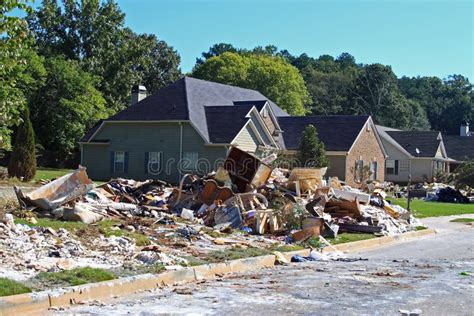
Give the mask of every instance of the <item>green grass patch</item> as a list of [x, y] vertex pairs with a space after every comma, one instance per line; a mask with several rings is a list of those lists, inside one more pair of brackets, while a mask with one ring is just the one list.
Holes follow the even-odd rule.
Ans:
[[31, 292], [31, 289], [20, 283], [16, 281], [6, 278], [0, 278], [0, 296], [5, 296], [14, 295]]
[[306, 248], [300, 245], [280, 245], [278, 246], [274, 246], [269, 248], [270, 251], [287, 252], [296, 251], [305, 249]]
[[[451, 203], [435, 202], [430, 202], [419, 199], [413, 199], [410, 206], [412, 210], [414, 215], [419, 218], [431, 217], [446, 216], [455, 215], [470, 214], [474, 214], [474, 204]], [[402, 198], [386, 198], [395, 204], [399, 205], [406, 208], [406, 199]]]
[[452, 222], [456, 222], [465, 223], [469, 223], [474, 222], [474, 218], [456, 218], [458, 219], [453, 219], [449, 221]]
[[58, 272], [42, 272], [38, 274], [35, 278], [39, 281], [43, 283], [47, 283], [52, 285], [71, 286], [79, 285], [88, 283], [92, 283], [110, 280], [115, 279], [115, 275], [105, 270], [97, 268], [85, 267], [83, 268], [79, 268]]
[[126, 237], [135, 240], [136, 246], [145, 246], [151, 243], [150, 239], [145, 235], [141, 233], [135, 232], [132, 233], [122, 229], [113, 229], [113, 227], [119, 226], [120, 222], [112, 220], [103, 220], [98, 223], [99, 228], [99, 232], [103, 234], [106, 237], [114, 236], [119, 237]]
[[214, 251], [210, 251], [206, 256], [205, 260], [212, 262], [220, 262], [239, 259], [251, 257], [255, 257], [259, 256], [268, 255], [272, 253], [271, 251], [265, 249], [255, 248], [248, 248], [244, 249], [238, 248], [223, 250]]
[[425, 226], [416, 226], [416, 231], [419, 231], [429, 229]]
[[187, 266], [197, 266], [202, 265], [210, 263], [209, 262], [203, 259], [197, 257], [191, 256], [183, 256], [181, 257], [187, 261]]
[[37, 218], [37, 222], [38, 223], [34, 224], [28, 222], [24, 219], [17, 218], [14, 223], [18, 223], [27, 225], [31, 227], [49, 227], [55, 230], [57, 230], [61, 228], [63, 228], [71, 232], [73, 232], [76, 230], [83, 229], [87, 227], [88, 225], [81, 222], [67, 221], [63, 221], [46, 218]]
[[45, 168], [37, 168], [36, 174], [33, 180], [33, 181], [42, 180], [50, 180], [58, 178], [66, 174], [70, 173], [74, 171], [73, 169], [65, 169]]
[[327, 238], [328, 241], [333, 245], [351, 242], [370, 239], [374, 238], [378, 238], [375, 235], [366, 233], [339, 233], [336, 238]]

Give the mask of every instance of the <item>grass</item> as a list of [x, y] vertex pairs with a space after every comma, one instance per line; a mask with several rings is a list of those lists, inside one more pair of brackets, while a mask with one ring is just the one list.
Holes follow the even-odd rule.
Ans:
[[0, 296], [6, 296], [32, 292], [31, 291], [31, 289], [20, 283], [16, 281], [6, 278], [0, 278]]
[[[351, 242], [370, 239], [378, 237], [374, 235], [366, 233], [341, 233], [335, 238], [325, 238], [333, 245]], [[301, 244], [305, 247], [320, 248], [325, 247], [325, 244], [319, 241], [319, 237], [312, 237]]]
[[17, 218], [16, 217], [15, 222], [16, 223], [24, 224], [31, 227], [49, 227], [55, 230], [57, 230], [61, 228], [63, 228], [69, 231], [69, 232], [73, 232], [77, 230], [86, 228], [88, 225], [84, 223], [80, 222], [68, 221], [63, 221], [46, 218], [37, 218], [37, 223], [35, 224], [30, 223], [25, 219]]
[[455, 219], [449, 221], [451, 222], [456, 222], [465, 223], [469, 223], [474, 222], [474, 218], [459, 218]]
[[98, 223], [99, 227], [99, 231], [106, 237], [114, 236], [119, 237], [127, 237], [135, 240], [137, 246], [145, 246], [151, 243], [150, 239], [146, 235], [136, 232], [130, 232], [120, 229], [112, 229], [112, 227], [120, 225], [120, 222], [112, 220], [103, 220]]
[[[412, 200], [410, 205], [414, 215], [419, 218], [432, 217], [445, 216], [467, 214], [474, 214], [474, 204], [449, 203], [437, 202], [430, 202], [418, 199]], [[402, 198], [386, 198], [395, 204], [399, 205], [406, 208], [406, 199]]]
[[221, 250], [211, 251], [207, 254], [205, 259], [210, 262], [220, 262], [224, 261], [240, 259], [244, 258], [261, 256], [266, 255], [272, 254], [272, 252], [268, 250], [264, 249], [256, 248], [245, 248], [247, 249], [239, 248], [233, 249]]
[[302, 246], [298, 245], [281, 245], [279, 246], [274, 246], [268, 249], [272, 251], [284, 252], [288, 252], [300, 250], [306, 249]]
[[33, 181], [42, 180], [40, 179], [46, 180], [50, 180], [61, 177], [62, 176], [68, 173], [70, 173], [74, 171], [73, 169], [64, 169], [44, 168], [37, 168], [37, 171]]
[[47, 282], [48, 284], [55, 285], [62, 285], [71, 286], [104, 281], [115, 279], [115, 275], [105, 270], [96, 268], [86, 267], [58, 272], [43, 272], [39, 273], [36, 277], [37, 280], [43, 283]]

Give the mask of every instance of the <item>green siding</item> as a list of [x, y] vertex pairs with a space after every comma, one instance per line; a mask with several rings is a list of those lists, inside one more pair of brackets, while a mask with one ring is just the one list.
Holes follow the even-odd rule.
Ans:
[[255, 153], [256, 152], [258, 147], [261, 143], [258, 139], [255, 133], [249, 125], [247, 125], [240, 133], [233, 143], [234, 144], [239, 148], [243, 150], [251, 153]]
[[[110, 139], [110, 145], [99, 145], [83, 144], [82, 164], [88, 168], [88, 173], [92, 179], [105, 180], [116, 177], [130, 178], [139, 180], [148, 179], [161, 179], [168, 182], [177, 183], [181, 177], [178, 166], [180, 158], [180, 127], [179, 123], [154, 122], [150, 123], [128, 123], [107, 123], [95, 137], [95, 139]], [[183, 123], [183, 141], [182, 148], [183, 152], [197, 152], [199, 157], [199, 164], [201, 173], [213, 171], [217, 159], [225, 159], [227, 149], [223, 146], [205, 146], [205, 142], [189, 123]], [[111, 164], [111, 155], [112, 151], [124, 151], [129, 153], [128, 173], [117, 174], [112, 171]], [[147, 174], [145, 168], [146, 152], [162, 152], [163, 161], [161, 174], [153, 175]]]
[[251, 120], [254, 124], [255, 125], [258, 132], [260, 134], [266, 145], [273, 146], [270, 140], [265, 131], [265, 129], [260, 122], [254, 113], [252, 113], [250, 114]]

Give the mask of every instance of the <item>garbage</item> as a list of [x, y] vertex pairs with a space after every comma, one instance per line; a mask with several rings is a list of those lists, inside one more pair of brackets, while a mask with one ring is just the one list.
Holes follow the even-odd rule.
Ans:
[[[388, 203], [386, 192], [389, 184], [371, 184], [364, 192], [346, 185], [334, 177], [324, 180], [326, 168], [272, 169], [268, 164], [275, 158], [275, 154], [261, 159], [233, 147], [223, 166], [212, 173], [201, 177], [190, 174], [184, 175], [177, 187], [159, 180], [139, 181], [119, 178], [95, 187], [83, 167], [27, 194], [17, 190], [17, 195], [28, 222], [35, 227], [17, 224], [11, 214], [6, 214], [0, 223], [0, 247], [11, 250], [13, 258], [36, 263], [37, 269], [26, 268], [0, 258], [0, 265], [7, 269], [17, 268], [30, 274], [57, 266], [59, 259], [72, 258], [75, 265], [95, 264], [110, 267], [129, 265], [149, 265], [164, 264], [168, 270], [187, 263], [186, 257], [206, 257], [210, 251], [252, 247], [271, 250], [289, 243], [301, 243], [311, 238], [319, 238], [325, 247], [333, 247], [324, 237], [336, 238], [339, 232], [361, 232], [379, 235], [394, 235], [416, 229], [421, 223], [402, 207]], [[74, 234], [62, 229], [55, 231], [50, 228], [34, 226], [37, 216], [53, 219], [82, 222], [87, 225]], [[292, 261], [325, 261], [344, 257], [333, 248], [330, 254], [312, 251], [309, 257], [293, 256]]]

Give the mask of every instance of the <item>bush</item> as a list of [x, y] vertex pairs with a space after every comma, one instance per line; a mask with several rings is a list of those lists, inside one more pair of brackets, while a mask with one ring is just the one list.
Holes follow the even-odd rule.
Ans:
[[34, 131], [29, 116], [29, 111], [27, 107], [21, 116], [23, 121], [18, 128], [14, 147], [8, 166], [8, 173], [10, 177], [16, 177], [26, 182], [32, 180], [36, 173], [35, 141]]
[[473, 188], [474, 188], [474, 161], [470, 161], [464, 163], [455, 170], [454, 180], [455, 182], [456, 188], [460, 189]]
[[319, 140], [317, 131], [316, 127], [310, 124], [306, 127], [301, 136], [299, 148], [297, 154], [298, 163], [302, 167], [327, 167], [329, 163], [325, 153], [325, 147], [323, 143]]

